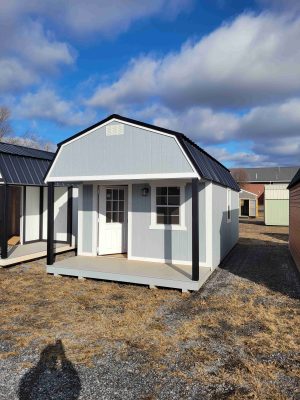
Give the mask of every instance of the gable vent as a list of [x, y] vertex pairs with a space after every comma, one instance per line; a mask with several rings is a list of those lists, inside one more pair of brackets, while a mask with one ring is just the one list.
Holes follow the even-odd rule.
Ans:
[[107, 126], [106, 127], [106, 136], [123, 135], [124, 133], [124, 125], [122, 124], [111, 124]]

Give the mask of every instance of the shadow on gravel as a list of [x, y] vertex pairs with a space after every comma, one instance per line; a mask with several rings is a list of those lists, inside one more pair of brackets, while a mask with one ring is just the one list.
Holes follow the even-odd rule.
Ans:
[[288, 243], [289, 235], [285, 233], [278, 233], [268, 232], [264, 232], [264, 235], [270, 236], [271, 237], [285, 242]]
[[79, 377], [73, 365], [66, 357], [63, 344], [60, 339], [55, 342], [57, 343], [46, 346], [41, 353], [40, 358], [36, 366], [29, 370], [22, 378], [20, 382], [18, 395], [20, 400], [74, 400], [78, 399], [81, 389], [81, 385]]
[[246, 218], [239, 218], [239, 223], [244, 224], [249, 224], [260, 225], [264, 225], [264, 220], [262, 219]]
[[218, 267], [235, 275], [249, 280], [257, 284], [261, 284], [270, 289], [281, 293], [291, 298], [300, 298], [300, 275], [285, 243], [276, 243], [276, 245], [271, 246], [258, 239], [247, 239], [241, 238], [239, 242]]

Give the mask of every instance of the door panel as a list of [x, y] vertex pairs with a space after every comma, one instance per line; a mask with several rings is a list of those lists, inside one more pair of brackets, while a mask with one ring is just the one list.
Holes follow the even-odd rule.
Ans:
[[108, 187], [100, 186], [99, 195], [99, 235], [98, 254], [101, 255], [108, 254], [123, 253], [127, 251], [127, 187], [123, 186], [118, 187], [114, 186]]
[[256, 201], [254, 200], [249, 200], [249, 216], [251, 217], [255, 217], [256, 215]]

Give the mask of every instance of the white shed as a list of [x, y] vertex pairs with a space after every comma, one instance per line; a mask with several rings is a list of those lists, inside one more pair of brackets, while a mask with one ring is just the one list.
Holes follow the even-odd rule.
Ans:
[[265, 185], [265, 225], [276, 225], [289, 226], [289, 191], [287, 188], [288, 184], [272, 184], [268, 185]]
[[257, 200], [258, 196], [256, 194], [242, 189], [239, 193], [240, 206], [239, 209], [239, 216], [242, 217], [256, 217], [257, 215]]

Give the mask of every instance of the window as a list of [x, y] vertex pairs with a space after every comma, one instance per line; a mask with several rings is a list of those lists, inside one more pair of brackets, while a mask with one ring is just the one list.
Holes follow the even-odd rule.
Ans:
[[172, 186], [163, 186], [153, 183], [151, 186], [151, 220], [150, 229], [182, 230], [186, 230], [185, 223], [185, 183], [175, 184]]
[[124, 189], [120, 188], [115, 188], [117, 189], [106, 189], [106, 223], [123, 223], [124, 221]]
[[227, 222], [230, 222], [231, 220], [231, 190], [229, 189], [227, 189]]
[[180, 187], [156, 187], [156, 206], [157, 224], [179, 225], [180, 221]]

